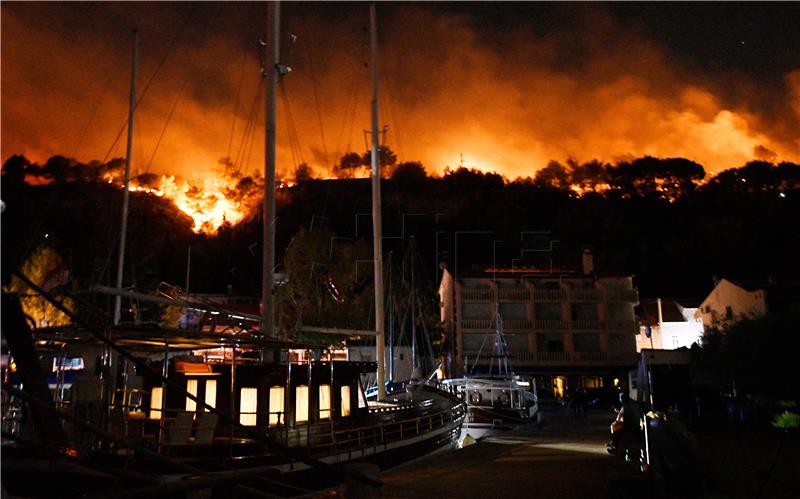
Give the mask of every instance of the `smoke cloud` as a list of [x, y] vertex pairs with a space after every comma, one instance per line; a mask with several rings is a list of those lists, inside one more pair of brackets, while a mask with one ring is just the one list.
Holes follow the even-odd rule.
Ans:
[[[386, 141], [401, 161], [422, 161], [430, 173], [462, 165], [501, 173], [507, 177], [532, 176], [551, 160], [612, 161], [641, 156], [686, 157], [716, 172], [759, 158], [800, 162], [800, 63], [782, 61], [779, 83], [747, 80], [738, 69], [707, 71], [684, 59], [684, 52], [652, 38], [640, 23], [624, 22], [600, 5], [564, 5], [570, 15], [540, 20], [530, 5], [511, 23], [480, 27], [480, 17], [467, 9], [431, 4], [382, 4], [378, 5], [381, 60], [381, 123], [388, 126]], [[141, 60], [138, 87], [141, 96], [151, 76], [158, 71], [136, 111], [134, 153], [135, 171], [174, 174], [190, 179], [218, 175], [225, 156], [245, 176], [264, 167], [264, 102], [258, 39], [265, 36], [264, 4], [69, 4], [3, 3], [2, 8], [2, 157], [20, 153], [39, 163], [58, 153], [85, 161], [125, 155], [125, 134], [111, 147], [126, 120], [133, 26], [139, 26]], [[289, 175], [299, 163], [308, 163], [318, 175], [327, 175], [344, 152], [367, 150], [364, 131], [370, 123], [368, 4], [288, 3], [284, 4], [282, 61], [293, 68], [279, 91], [278, 153], [280, 174]]]

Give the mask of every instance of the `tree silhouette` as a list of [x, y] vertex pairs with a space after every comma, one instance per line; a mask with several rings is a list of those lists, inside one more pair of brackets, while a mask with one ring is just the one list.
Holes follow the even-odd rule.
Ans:
[[569, 188], [570, 184], [570, 178], [568, 170], [557, 161], [550, 161], [546, 167], [536, 172], [534, 179], [534, 185], [539, 187], [560, 190], [565, 190]]

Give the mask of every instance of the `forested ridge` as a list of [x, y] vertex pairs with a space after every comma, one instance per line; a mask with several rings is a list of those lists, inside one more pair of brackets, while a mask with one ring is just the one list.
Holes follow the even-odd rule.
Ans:
[[[584, 247], [593, 250], [597, 272], [633, 275], [641, 296], [698, 300], [707, 294], [715, 277], [758, 278], [797, 278], [800, 249], [800, 166], [790, 163], [753, 162], [709, 177], [702, 166], [681, 158], [663, 159], [647, 157], [614, 165], [593, 161], [585, 164], [552, 162], [531, 178], [505, 179], [502, 175], [463, 168], [446, 171], [441, 177], [428, 175], [423, 164], [412, 162], [387, 167], [382, 189], [384, 251], [399, 277], [413, 235], [417, 251], [418, 281], [431, 296], [437, 290], [434, 273], [444, 265], [460, 273], [495, 263], [497, 267], [577, 267]], [[41, 166], [14, 155], [2, 167], [2, 258], [4, 282], [42, 244], [52, 247], [69, 267], [72, 287], [85, 288], [95, 283], [110, 284], [114, 278], [122, 190], [101, 180], [100, 172], [120, 167], [120, 160], [86, 165], [58, 156]], [[163, 282], [184, 286], [188, 247], [192, 247], [191, 291], [216, 293], [260, 294], [261, 225], [259, 212], [234, 227], [227, 223], [213, 236], [192, 233], [190, 219], [165, 198], [133, 192], [128, 237], [126, 283], [147, 293]], [[367, 178], [324, 180], [310, 178], [306, 169], [293, 187], [279, 189], [277, 229], [278, 271], [286, 271], [291, 279], [325, 290], [325, 279], [337, 283], [344, 293], [367, 293], [372, 271], [368, 262], [371, 246], [370, 183]]]

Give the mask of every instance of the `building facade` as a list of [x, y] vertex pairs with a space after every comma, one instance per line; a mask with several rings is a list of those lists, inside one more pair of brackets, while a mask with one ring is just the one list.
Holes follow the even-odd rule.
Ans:
[[639, 307], [639, 329], [636, 339], [636, 348], [638, 353], [644, 349], [667, 350], [674, 350], [680, 348], [690, 348], [694, 343], [701, 344], [704, 329], [702, 321], [694, 316], [698, 308], [683, 307], [674, 300], [664, 299], [656, 299], [654, 300], [642, 300]]
[[780, 313], [789, 314], [795, 317], [800, 317], [800, 281], [779, 281], [773, 278], [758, 282], [750, 281], [741, 281], [723, 278], [719, 280], [695, 313], [695, 317], [702, 321], [703, 325], [706, 330], [717, 328], [723, 329], [744, 318], [755, 318], [763, 316], [769, 313]]
[[456, 278], [445, 269], [440, 286], [441, 316], [449, 340], [450, 358], [448, 364], [448, 376], [462, 376], [468, 367], [486, 365], [491, 362], [486, 348], [487, 338], [495, 332], [499, 315], [514, 370], [519, 374], [536, 377], [541, 395], [563, 396], [566, 390], [580, 388], [607, 388], [619, 383], [624, 384], [628, 371], [637, 365], [635, 336], [637, 332], [634, 309], [638, 302], [638, 295], [630, 276], [597, 277], [588, 273], [571, 272], [517, 271], [492, 270]]

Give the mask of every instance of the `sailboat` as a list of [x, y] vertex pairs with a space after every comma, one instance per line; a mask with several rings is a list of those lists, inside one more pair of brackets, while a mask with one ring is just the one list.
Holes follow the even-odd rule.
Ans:
[[[476, 440], [516, 428], [529, 426], [538, 420], [538, 401], [535, 382], [531, 391], [531, 383], [516, 375], [510, 365], [508, 348], [503, 329], [502, 317], [496, 304], [497, 312], [494, 319], [495, 327], [494, 333], [485, 335], [477, 355], [465, 376], [460, 378], [451, 378], [440, 381], [443, 386], [464, 400], [467, 406], [467, 417], [462, 427], [459, 444], [463, 445], [467, 437]], [[488, 372], [477, 372], [481, 359], [489, 361]], [[468, 358], [464, 364], [468, 367]]]
[[[204, 491], [213, 497], [303, 494], [353, 478], [374, 484], [374, 480], [346, 467], [351, 462], [370, 462], [384, 469], [455, 443], [466, 415], [466, 405], [454, 394], [421, 383], [388, 397], [383, 389], [384, 358], [380, 196], [377, 131], [377, 38], [375, 5], [370, 6], [373, 57], [372, 145], [377, 361], [352, 363], [313, 355], [320, 346], [282, 341], [273, 337], [274, 199], [274, 86], [282, 70], [278, 61], [279, 3], [271, 2], [273, 33], [269, 67], [270, 97], [267, 119], [266, 189], [264, 211], [265, 239], [263, 302], [260, 316], [227, 309], [223, 306], [172, 297], [158, 297], [117, 289], [95, 289], [115, 295], [210, 313], [228, 324], [227, 332], [103, 323], [69, 311], [55, 298], [22, 275], [29, 288], [72, 317], [72, 326], [30, 331], [13, 296], [3, 296], [3, 329], [22, 378], [4, 387], [4, 397], [29, 416], [4, 427], [2, 474], [5, 491], [13, 495], [73, 497], [112, 491], [115, 497], [136, 497]], [[103, 394], [76, 382], [69, 388], [80, 395], [54, 403], [44, 381], [43, 363], [61, 371], [74, 363], [91, 383], [96, 368], [105, 383]], [[378, 400], [367, 402], [360, 375], [377, 371]], [[93, 363], [96, 355], [115, 360], [116, 373], [110, 371], [111, 362]]]

